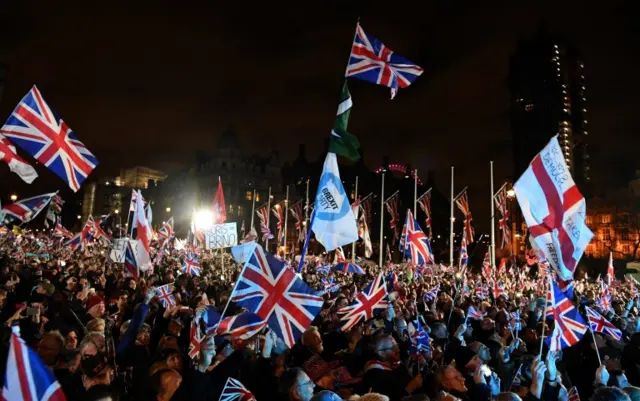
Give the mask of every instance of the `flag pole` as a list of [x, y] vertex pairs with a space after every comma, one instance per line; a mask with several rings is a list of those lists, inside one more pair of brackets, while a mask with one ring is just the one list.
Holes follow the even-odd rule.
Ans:
[[451, 195], [450, 204], [450, 236], [449, 240], [450, 244], [449, 254], [450, 258], [450, 266], [453, 266], [453, 262], [454, 244], [453, 245], [454, 237], [454, 166], [451, 166], [451, 182], [450, 197]]
[[418, 171], [416, 168], [414, 171], [414, 193], [413, 212], [414, 218], [416, 218], [417, 210], [417, 198], [418, 178]]
[[252, 202], [251, 219], [249, 231], [250, 233], [252, 229], [253, 231], [254, 223], [255, 207], [256, 197], [256, 191], [254, 188], [253, 193]]
[[[267, 218], [266, 225], [270, 230], [270, 220], [271, 208], [270, 210], [271, 204], [271, 187], [269, 187], [267, 205]], [[269, 243], [269, 239], [267, 236], [265, 243], [265, 249], [268, 253], [269, 251], [269, 247], [268, 249]]]
[[379, 255], [379, 266], [381, 270], [383, 263], [383, 249], [384, 230], [383, 226], [384, 218], [384, 202], [385, 204], [384, 195], [385, 171], [384, 169], [381, 174], [381, 191], [380, 222]]
[[285, 209], [284, 230], [284, 251], [283, 260], [287, 253], [287, 230], [288, 220], [289, 198], [289, 185], [287, 185], [286, 188]]
[[602, 365], [602, 362], [597, 344], [594, 332], [591, 326], [591, 321], [589, 315], [587, 315], [589, 330], [591, 333], [594, 345], [598, 359], [599, 363], [599, 365]]
[[491, 242], [491, 264], [494, 269], [496, 265], [495, 242], [495, 224], [494, 201], [494, 182], [493, 165], [493, 161], [490, 161], [490, 187], [491, 195], [490, 204], [491, 218], [490, 222], [491, 226], [490, 228]]
[[[357, 175], [355, 178], [355, 187], [354, 202], [358, 202], [358, 188], [359, 178]], [[356, 244], [357, 240], [352, 243], [352, 263], [356, 264], [355, 263], [356, 253]], [[356, 218], [356, 223], [357, 221], [357, 216]], [[359, 211], [358, 209], [358, 213], [359, 215]], [[359, 206], [359, 201], [358, 204]]]

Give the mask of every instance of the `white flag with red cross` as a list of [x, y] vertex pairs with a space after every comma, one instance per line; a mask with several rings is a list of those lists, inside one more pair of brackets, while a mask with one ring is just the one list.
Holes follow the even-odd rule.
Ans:
[[585, 223], [586, 213], [586, 201], [575, 184], [565, 161], [565, 157], [556, 135], [533, 160], [527, 169], [515, 184], [514, 189], [532, 240], [551, 266], [563, 280], [572, 279], [577, 265], [593, 235]]

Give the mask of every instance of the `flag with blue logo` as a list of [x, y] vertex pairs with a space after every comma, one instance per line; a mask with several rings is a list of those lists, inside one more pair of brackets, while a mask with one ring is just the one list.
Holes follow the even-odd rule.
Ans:
[[339, 173], [336, 154], [328, 152], [326, 157], [315, 201], [315, 208], [312, 229], [318, 241], [325, 247], [326, 251], [332, 251], [338, 247], [356, 242], [359, 238], [356, 220], [346, 193], [342, 184]]

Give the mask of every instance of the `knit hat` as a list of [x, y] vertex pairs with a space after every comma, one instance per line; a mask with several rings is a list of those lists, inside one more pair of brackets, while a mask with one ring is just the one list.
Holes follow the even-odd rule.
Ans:
[[55, 285], [50, 282], [47, 280], [41, 284], [42, 287], [45, 291], [48, 296], [52, 296], [54, 294], [55, 290]]
[[89, 298], [86, 305], [86, 309], [89, 310], [93, 307], [101, 303], [104, 304], [104, 299], [101, 297], [97, 295], [94, 295], [90, 297]]

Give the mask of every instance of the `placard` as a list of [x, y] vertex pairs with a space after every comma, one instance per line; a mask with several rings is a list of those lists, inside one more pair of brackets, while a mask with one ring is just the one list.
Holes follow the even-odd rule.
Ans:
[[118, 239], [112, 239], [111, 244], [111, 248], [109, 256], [114, 262], [119, 263], [124, 263], [127, 241], [130, 241], [135, 255], [137, 248], [137, 241], [126, 238], [120, 238]]
[[236, 246], [238, 242], [237, 225], [234, 221], [233, 223], [216, 224], [210, 227], [205, 233], [205, 243], [206, 249], [218, 249]]

